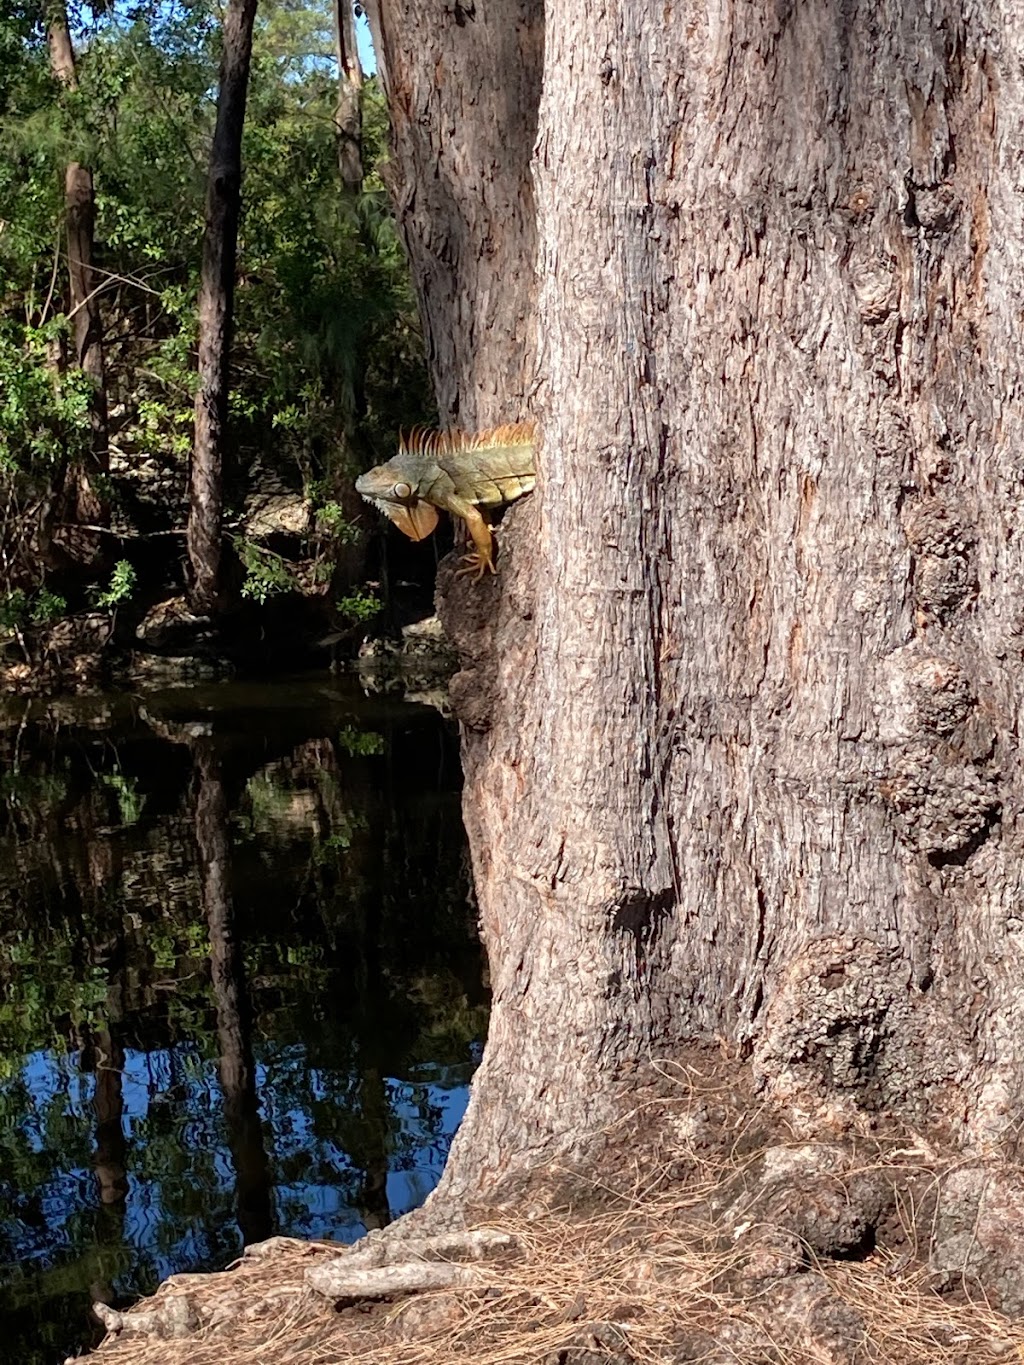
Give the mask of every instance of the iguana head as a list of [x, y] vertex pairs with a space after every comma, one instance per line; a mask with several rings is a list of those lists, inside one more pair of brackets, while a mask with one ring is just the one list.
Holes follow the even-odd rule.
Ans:
[[438, 510], [419, 496], [415, 472], [411, 470], [407, 459], [401, 455], [364, 473], [356, 481], [356, 490], [395, 523], [401, 531], [414, 541], [422, 540], [432, 533], [438, 522]]

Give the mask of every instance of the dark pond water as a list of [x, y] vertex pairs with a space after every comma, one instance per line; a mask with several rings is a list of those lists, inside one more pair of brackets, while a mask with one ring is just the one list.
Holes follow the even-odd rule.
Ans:
[[455, 737], [434, 710], [365, 700], [354, 684], [320, 680], [267, 687], [228, 685], [151, 694], [0, 705], [0, 1361], [48, 1365], [94, 1340], [90, 1301], [128, 1302], [172, 1272], [224, 1266], [245, 1243], [277, 1233], [349, 1240], [420, 1203], [439, 1176], [486, 1029], [486, 999], [467, 888]]

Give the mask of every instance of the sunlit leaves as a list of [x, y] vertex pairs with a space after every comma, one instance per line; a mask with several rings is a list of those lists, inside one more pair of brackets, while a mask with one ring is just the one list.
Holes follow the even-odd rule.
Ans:
[[[212, 0], [145, 0], [68, 6], [77, 59], [78, 90], [63, 89], [50, 73], [41, 5], [16, 1], [0, 19], [0, 433], [0, 478], [30, 473], [45, 478], [78, 456], [87, 433], [88, 391], [51, 378], [61, 359], [56, 340], [37, 344], [46, 328], [59, 328], [69, 306], [63, 200], [64, 168], [72, 156], [90, 165], [96, 194], [95, 255], [103, 317], [107, 382], [119, 469], [155, 458], [184, 494], [183, 472], [190, 452], [195, 384], [196, 303], [208, 154], [215, 111], [222, 13]], [[430, 419], [430, 400], [415, 306], [404, 258], [377, 168], [385, 154], [387, 114], [375, 79], [363, 88], [365, 193], [346, 197], [339, 186], [334, 118], [337, 94], [331, 5], [267, 0], [259, 7], [243, 154], [244, 178], [230, 400], [232, 467], [242, 478], [253, 463], [320, 490], [317, 503], [332, 504], [350, 475], [354, 449], [388, 449], [401, 426]], [[317, 526], [321, 541], [351, 537], [351, 529], [325, 516]], [[186, 508], [162, 508], [166, 525], [181, 525]]]
[[66, 332], [66, 319], [57, 316], [41, 327], [19, 325], [16, 319], [0, 319], [0, 472], [39, 476], [63, 457], [84, 448], [88, 433], [90, 381], [78, 371], [57, 377], [47, 358]]

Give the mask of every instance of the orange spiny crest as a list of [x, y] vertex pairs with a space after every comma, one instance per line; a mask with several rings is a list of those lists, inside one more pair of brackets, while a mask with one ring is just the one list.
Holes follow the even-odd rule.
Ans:
[[536, 435], [536, 425], [532, 420], [517, 423], [505, 424], [476, 433], [468, 433], [457, 429], [443, 432], [416, 427], [400, 437], [399, 452], [435, 458], [465, 452], [503, 446], [532, 445]]

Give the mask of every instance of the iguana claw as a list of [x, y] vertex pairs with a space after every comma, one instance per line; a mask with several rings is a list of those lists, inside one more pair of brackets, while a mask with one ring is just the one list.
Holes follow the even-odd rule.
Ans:
[[455, 571], [455, 577], [460, 577], [472, 574], [474, 582], [479, 582], [488, 570], [492, 574], [496, 574], [497, 570], [492, 558], [486, 557], [477, 551], [473, 551], [461, 556], [465, 566]]

